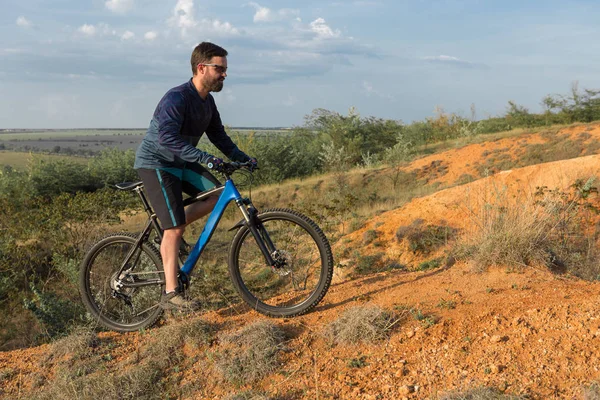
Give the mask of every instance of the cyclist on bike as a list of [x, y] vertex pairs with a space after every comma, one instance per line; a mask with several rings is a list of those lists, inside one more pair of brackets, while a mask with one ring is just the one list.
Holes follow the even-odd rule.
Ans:
[[226, 133], [213, 97], [210, 92], [221, 92], [227, 73], [227, 51], [221, 47], [208, 42], [202, 42], [193, 50], [191, 58], [193, 77], [187, 82], [168, 91], [158, 103], [146, 134], [137, 150], [134, 167], [143, 181], [149, 199], [164, 230], [164, 234], [160, 248], [164, 269], [166, 286], [160, 304], [165, 309], [178, 309], [183, 310], [196, 309], [198, 304], [182, 296], [182, 289], [178, 287], [178, 253], [186, 225], [208, 214], [214, 207], [218, 197], [214, 196], [183, 209], [183, 191], [192, 197], [221, 183], [199, 163], [205, 164], [213, 171], [220, 171], [224, 161], [195, 147], [204, 133], [220, 151], [233, 161], [252, 162], [256, 167], [257, 161], [241, 151]]

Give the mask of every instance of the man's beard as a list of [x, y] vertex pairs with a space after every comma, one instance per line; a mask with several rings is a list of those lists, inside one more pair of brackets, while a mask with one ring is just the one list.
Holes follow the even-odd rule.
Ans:
[[218, 80], [211, 83], [211, 84], [207, 86], [209, 91], [212, 92], [219, 92], [222, 90], [224, 82], [222, 81], [224, 80]]

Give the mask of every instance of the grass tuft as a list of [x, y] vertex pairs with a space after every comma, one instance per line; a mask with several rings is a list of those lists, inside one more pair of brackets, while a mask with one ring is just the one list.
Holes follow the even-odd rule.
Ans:
[[354, 307], [347, 310], [338, 318], [326, 326], [324, 333], [329, 342], [335, 345], [342, 344], [374, 343], [388, 338], [393, 327], [399, 320], [395, 314], [378, 306], [368, 305]]
[[598, 231], [593, 222], [599, 210], [593, 199], [597, 194], [597, 189], [593, 184], [596, 178], [591, 178], [586, 181], [578, 180], [566, 191], [544, 187], [538, 187], [533, 195], [525, 201], [519, 198], [509, 200], [504, 189], [493, 188], [493, 198], [484, 199], [479, 210], [470, 209], [476, 229], [471, 235], [467, 235], [457, 246], [455, 253], [459, 257], [471, 260], [477, 269], [482, 271], [493, 265], [502, 265], [512, 267], [547, 266], [554, 272], [564, 273], [568, 271], [582, 278], [592, 280], [600, 278], [600, 253], [597, 248]]
[[598, 382], [592, 382], [591, 384], [583, 389], [583, 399], [586, 400], [600, 400], [600, 383]]
[[423, 219], [416, 219], [411, 225], [399, 227], [396, 232], [396, 240], [400, 241], [406, 240], [411, 251], [415, 254], [428, 254], [436, 250], [446, 244], [456, 236], [456, 229], [443, 225], [425, 225]]
[[453, 392], [442, 395], [438, 397], [438, 400], [520, 400], [524, 400], [530, 397], [526, 396], [516, 396], [502, 393], [502, 392], [494, 388], [486, 387], [482, 387], [478, 388], [470, 389], [464, 392]]
[[260, 320], [232, 334], [221, 336], [221, 349], [215, 353], [215, 365], [217, 369], [226, 380], [236, 385], [241, 385], [254, 382], [273, 372], [279, 365], [279, 354], [286, 349], [285, 343], [286, 335], [277, 325], [270, 321]]

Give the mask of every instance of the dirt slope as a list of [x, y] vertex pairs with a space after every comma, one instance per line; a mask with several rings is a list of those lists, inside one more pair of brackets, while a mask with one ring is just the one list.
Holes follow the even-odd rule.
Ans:
[[[583, 399], [583, 388], [600, 378], [600, 283], [592, 283], [534, 268], [519, 270], [500, 266], [481, 274], [461, 262], [449, 267], [426, 271], [390, 271], [354, 279], [346, 279], [341, 269], [325, 300], [310, 314], [290, 320], [275, 320], [289, 335], [288, 351], [282, 355], [280, 371], [252, 385], [237, 387], [223, 381], [214, 367], [214, 361], [208, 356], [219, 344], [184, 349], [190, 361], [184, 369], [177, 372], [181, 384], [199, 382], [190, 398], [216, 399], [251, 388], [274, 397], [294, 399], [431, 399], [446, 391], [489, 386], [514, 394], [527, 394], [536, 399]], [[399, 209], [382, 214], [340, 242], [365, 254], [384, 251], [388, 258], [407, 264], [421, 261], [395, 239], [397, 229], [418, 219], [437, 224], [443, 223], [467, 231], [473, 222], [471, 214], [485, 201], [501, 198], [516, 201], [530, 196], [537, 186], [565, 189], [576, 179], [600, 174], [600, 156], [589, 156], [512, 170], [416, 199]], [[389, 340], [382, 343], [331, 347], [323, 337], [323, 328], [348, 308], [366, 304], [375, 304], [389, 309], [418, 308], [434, 322], [428, 326], [412, 318], [403, 319], [395, 328]], [[41, 347], [0, 353], [0, 395], [4, 398], [27, 398], [37, 391], [36, 382], [41, 375], [50, 383], [58, 365], [46, 360], [50, 345]], [[104, 371], [115, 373], [123, 368], [122, 363], [143, 347], [148, 335], [135, 333], [124, 335], [104, 333], [100, 337], [113, 343]], [[264, 317], [240, 306], [196, 316], [218, 326], [223, 331], [231, 331]], [[460, 165], [466, 157], [447, 152], [433, 157]], [[379, 246], [361, 244], [366, 231], [378, 231]], [[430, 164], [432, 160], [420, 159], [414, 167]], [[351, 360], [363, 359], [359, 367], [351, 367]]]

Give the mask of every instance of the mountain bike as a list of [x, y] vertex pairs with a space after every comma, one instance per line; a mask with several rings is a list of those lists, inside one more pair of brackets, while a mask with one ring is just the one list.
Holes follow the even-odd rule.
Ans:
[[[224, 163], [222, 174], [225, 183], [184, 201], [185, 206], [218, 194], [218, 200], [194, 246], [180, 248], [178, 277], [180, 289], [188, 290], [191, 274], [216, 228], [228, 204], [233, 201], [243, 216], [229, 231], [235, 231], [228, 255], [228, 270], [234, 286], [241, 297], [252, 309], [271, 317], [292, 317], [306, 313], [317, 305], [325, 295], [330, 285], [333, 272], [333, 257], [328, 240], [316, 223], [301, 213], [288, 209], [270, 209], [260, 213], [248, 198], [242, 197], [231, 176], [238, 170], [251, 178], [252, 172], [250, 163]], [[92, 318], [107, 328], [121, 332], [134, 331], [152, 326], [163, 314], [160, 302], [165, 283], [164, 274], [159, 248], [163, 233], [156, 215], [146, 197], [142, 182], [116, 184], [117, 189], [136, 192], [149, 218], [140, 234], [114, 233], [101, 239], [91, 247], [80, 266], [79, 288], [84, 303]]]

